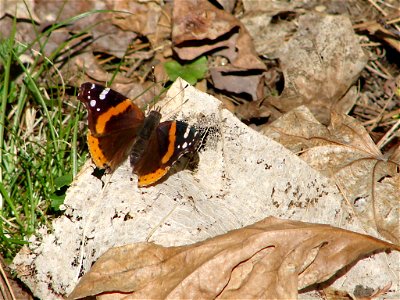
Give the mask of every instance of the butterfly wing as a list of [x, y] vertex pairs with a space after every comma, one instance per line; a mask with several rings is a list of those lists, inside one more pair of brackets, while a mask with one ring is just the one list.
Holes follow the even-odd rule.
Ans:
[[134, 171], [139, 176], [139, 186], [148, 186], [158, 181], [167, 173], [170, 168], [183, 154], [194, 151], [200, 139], [199, 135], [195, 128], [182, 121], [167, 121], [159, 124], [158, 126], [151, 136], [146, 150], [141, 158], [133, 167]]
[[92, 83], [83, 83], [78, 94], [78, 99], [84, 103], [88, 111], [88, 125], [89, 129], [88, 138], [88, 146], [93, 160], [98, 168], [107, 168], [113, 171], [126, 159], [129, 154], [136, 137], [138, 131], [142, 126], [144, 118], [143, 112], [129, 99], [114, 90]]

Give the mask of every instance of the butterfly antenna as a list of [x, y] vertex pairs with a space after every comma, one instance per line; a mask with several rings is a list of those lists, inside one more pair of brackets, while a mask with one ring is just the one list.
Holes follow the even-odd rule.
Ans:
[[[181, 88], [179, 92], [173, 96], [168, 98], [168, 99], [165, 103], [165, 105], [172, 101], [177, 97], [182, 94], [185, 89], [189, 86], [189, 84], [185, 84], [185, 86]], [[167, 117], [169, 117], [174, 114], [176, 114], [179, 109], [186, 103], [190, 100], [188, 99], [184, 99], [180, 105], [173, 111], [168, 114]]]
[[[160, 83], [156, 81], [155, 68], [154, 64], [153, 66], [152, 64], [151, 70], [148, 75], [153, 83], [152, 85], [153, 91], [153, 95], [154, 95], [152, 103], [147, 106], [148, 109], [151, 110], [155, 110], [157, 102], [159, 101], [161, 97], [167, 90], [167, 88], [165, 88], [165, 82], [163, 83], [161, 89], [157, 95], [156, 86]], [[150, 86], [149, 90], [151, 88]], [[164, 81], [159, 81], [162, 82]]]

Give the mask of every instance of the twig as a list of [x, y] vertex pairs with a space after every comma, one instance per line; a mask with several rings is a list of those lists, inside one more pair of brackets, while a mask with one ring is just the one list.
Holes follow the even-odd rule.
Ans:
[[387, 106], [391, 101], [393, 97], [393, 94], [392, 96], [388, 98], [385, 102], [384, 106], [377, 117], [376, 118], [376, 123], [375, 121], [372, 125], [372, 128], [375, 128], [378, 124], [383, 119], [383, 115], [387, 107]]
[[[391, 118], [395, 115], [400, 114], [400, 108], [398, 109], [397, 109], [393, 111], [389, 112], [383, 117], [382, 116], [382, 120], [387, 120]], [[363, 126], [365, 126], [373, 124], [375, 122], [375, 118], [370, 120], [369, 120], [362, 123]]]
[[[388, 79], [386, 80], [391, 79], [388, 76], [377, 70], [368, 65], [366, 65], [366, 68], [370, 71], [385, 79]], [[375, 68], [376, 66], [373, 62], [369, 62], [373, 65], [374, 65]]]
[[16, 300], [16, 298], [13, 291], [8, 279], [8, 278], [3, 268], [3, 261], [1, 261], [0, 266], [0, 272], [7, 287], [9, 294], [10, 292], [11, 298], [12, 300]]
[[383, 16], [387, 16], [387, 13], [378, 6], [375, 2], [376, 1], [370, 0], [367, 1], [370, 2]]
[[386, 133], [377, 144], [377, 146], [380, 150], [381, 149], [395, 136], [391, 134], [400, 126], [400, 118], [392, 127], [389, 131], [386, 132]]

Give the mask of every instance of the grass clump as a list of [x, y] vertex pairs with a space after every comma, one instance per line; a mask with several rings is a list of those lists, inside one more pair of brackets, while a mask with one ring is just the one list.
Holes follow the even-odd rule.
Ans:
[[[0, 39], [0, 95], [1, 103], [0, 122], [0, 251], [7, 260], [12, 259], [23, 244], [27, 243], [27, 237], [34, 233], [39, 225], [46, 223], [55, 215], [65, 196], [65, 187], [71, 182], [83, 160], [78, 154], [77, 147], [79, 140], [84, 137], [78, 136], [78, 122], [82, 117], [83, 112], [76, 101], [68, 101], [62, 82], [62, 78], [58, 78], [52, 74], [57, 74], [51, 60], [32, 50], [33, 45], [45, 35], [41, 35], [30, 45], [25, 45], [18, 42], [15, 38], [15, 23], [10, 37]], [[51, 56], [55, 58], [65, 45], [61, 45]], [[23, 61], [22, 57], [33, 57], [28, 63]]]

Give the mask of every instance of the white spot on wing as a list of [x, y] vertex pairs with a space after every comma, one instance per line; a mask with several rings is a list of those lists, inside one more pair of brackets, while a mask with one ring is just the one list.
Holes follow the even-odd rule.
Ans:
[[189, 135], [190, 131], [191, 128], [188, 126], [187, 127], [184, 134], [184, 139], [187, 139]]
[[100, 100], [104, 100], [106, 97], [106, 96], [110, 90], [110, 88], [106, 88], [100, 93], [99, 98]]
[[187, 142], [184, 142], [183, 146], [182, 144], [182, 149], [186, 149], [187, 147]]
[[94, 89], [95, 88], [95, 84], [93, 83], [92, 82], [91, 89]]
[[96, 105], [96, 100], [91, 100], [90, 102], [90, 106], [93, 107], [97, 106]]

